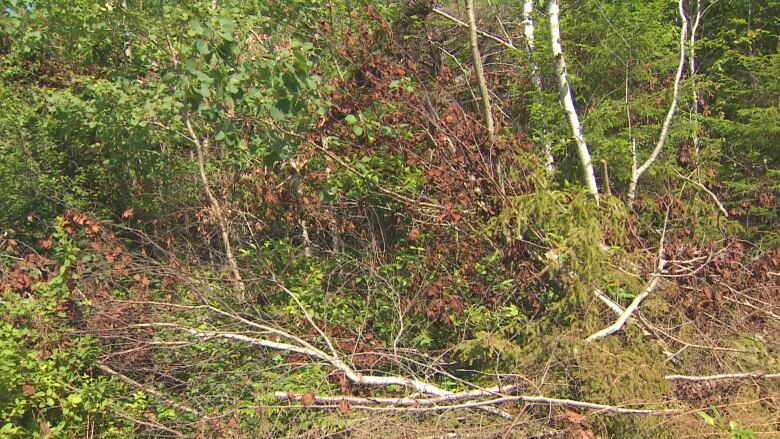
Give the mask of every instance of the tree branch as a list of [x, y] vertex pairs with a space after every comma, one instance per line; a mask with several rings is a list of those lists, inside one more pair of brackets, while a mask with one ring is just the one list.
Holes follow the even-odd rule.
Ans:
[[233, 253], [230, 241], [229, 230], [223, 210], [218, 200], [211, 190], [209, 180], [205, 168], [204, 147], [191, 122], [188, 111], [183, 113], [183, 119], [191, 137], [191, 140], [195, 146], [197, 154], [199, 172], [203, 186], [218, 222], [225, 251], [227, 260], [233, 276], [234, 287], [241, 297], [242, 301], [246, 289], [241, 276], [236, 258]]
[[[603, 413], [609, 413], [631, 415], [671, 415], [679, 413], [679, 410], [673, 409], [652, 410], [644, 409], [633, 409], [566, 399], [560, 399], [525, 395], [503, 396], [481, 401], [469, 401], [456, 404], [441, 404], [453, 401], [455, 396], [461, 401], [475, 398], [482, 395], [465, 397], [461, 394], [456, 394], [446, 398], [369, 398], [346, 396], [337, 396], [333, 397], [310, 395], [298, 395], [285, 392], [275, 392], [276, 400], [305, 402], [307, 398], [311, 398], [310, 402], [330, 408], [342, 407], [345, 402], [350, 409], [385, 411], [401, 411], [405, 409], [413, 411], [438, 411], [484, 407], [511, 402], [522, 402], [533, 405], [541, 405], [562, 406], [597, 411]], [[293, 408], [307, 408], [304, 406], [293, 406]]]
[[116, 377], [128, 384], [139, 389], [145, 393], [149, 394], [159, 399], [169, 406], [184, 412], [190, 413], [196, 416], [200, 416], [200, 413], [196, 410], [184, 405], [178, 403], [169, 399], [159, 392], [134, 380], [131, 378], [126, 376], [103, 364], [98, 364], [97, 367], [108, 374]]
[[627, 307], [616, 321], [611, 325], [593, 334], [586, 339], [590, 341], [604, 338], [620, 330], [632, 315], [639, 307], [642, 301], [653, 292], [656, 287], [658, 282], [662, 276], [666, 261], [663, 257], [664, 248], [669, 212], [668, 208], [667, 210], [664, 225], [660, 240], [656, 266], [655, 270], [651, 276], [649, 281], [641, 293], [633, 299], [632, 303]]
[[[509, 49], [516, 50], [520, 50], [511, 43], [504, 40], [494, 35], [476, 28], [476, 32], [480, 35], [489, 39]], [[437, 8], [433, 8], [432, 11], [438, 15], [443, 17], [462, 27], [469, 28], [470, 25], [447, 12]]]

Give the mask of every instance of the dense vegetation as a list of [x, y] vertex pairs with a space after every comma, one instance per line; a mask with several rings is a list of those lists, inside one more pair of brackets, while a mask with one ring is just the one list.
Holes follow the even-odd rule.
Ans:
[[4, 0], [0, 25], [0, 437], [574, 437], [772, 437], [780, 428], [780, 0], [562, 0], [451, 2], [416, 0], [159, 1]]

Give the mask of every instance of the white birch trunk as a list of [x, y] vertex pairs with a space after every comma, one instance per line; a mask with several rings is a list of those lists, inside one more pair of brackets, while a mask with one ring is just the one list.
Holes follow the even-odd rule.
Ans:
[[[524, 0], [523, 7], [523, 22], [524, 34], [531, 72], [531, 81], [538, 93], [542, 91], [542, 82], [539, 67], [534, 58], [535, 46], [535, 29], [533, 15], [533, 0]], [[552, 150], [552, 146], [548, 138], [544, 138], [543, 152], [545, 160], [545, 167], [551, 174], [555, 169], [555, 164]]]
[[688, 22], [684, 7], [684, 0], [678, 0], [678, 11], [682, 21], [679, 44], [680, 48], [679, 62], [675, 78], [673, 89], [672, 101], [662, 126], [658, 141], [650, 156], [641, 166], [637, 167], [638, 162], [636, 148], [634, 146], [633, 157], [632, 175], [629, 187], [628, 196], [629, 205], [633, 205], [635, 199], [638, 182], [643, 173], [656, 161], [668, 137], [670, 127], [676, 110], [680, 89], [680, 85], [685, 64], [686, 50], [686, 43], [688, 31]]
[[558, 0], [548, 0], [548, 11], [553, 55], [555, 60], [555, 69], [559, 85], [559, 98], [567, 117], [577, 148], [584, 180], [589, 191], [598, 202], [599, 195], [591, 157], [576, 109], [567, 78], [565, 61], [561, 43]]
[[524, 33], [526, 45], [526, 49], [529, 55], [529, 62], [531, 69], [531, 77], [532, 83], [537, 90], [541, 90], [542, 84], [538, 66], [533, 57], [535, 49], [535, 29], [533, 15], [533, 0], [524, 0], [523, 9], [523, 21]]

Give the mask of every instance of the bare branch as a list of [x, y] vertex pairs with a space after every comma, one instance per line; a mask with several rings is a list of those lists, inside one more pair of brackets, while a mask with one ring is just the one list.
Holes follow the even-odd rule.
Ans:
[[[421, 399], [409, 398], [367, 398], [347, 396], [328, 397], [310, 395], [316, 405], [324, 405], [328, 408], [340, 408], [345, 402], [350, 409], [384, 411], [437, 411], [478, 408], [511, 402], [522, 402], [533, 405], [543, 405], [560, 406], [597, 411], [601, 413], [608, 413], [632, 415], [657, 415], [665, 416], [678, 414], [680, 410], [672, 409], [653, 410], [643, 409], [634, 409], [572, 400], [523, 395], [506, 396], [480, 401], [469, 401], [457, 404], [442, 405], [443, 402], [451, 402], [452, 398], [425, 398]], [[284, 392], [276, 392], [275, 396], [278, 400], [297, 401], [304, 401], [305, 395], [294, 395]], [[473, 399], [477, 396], [459, 398], [461, 400]], [[291, 406], [295, 408], [306, 408], [306, 406]], [[459, 393], [452, 396], [461, 396]]]
[[[504, 40], [492, 34], [482, 30], [476, 29], [477, 34], [487, 38], [509, 49], [516, 50], [520, 50], [511, 43]], [[432, 11], [438, 15], [443, 17], [462, 27], [468, 28], [469, 24], [466, 23], [451, 14], [447, 12], [437, 8], [433, 8]]]
[[656, 268], [649, 281], [641, 293], [633, 299], [633, 301], [613, 324], [593, 334], [586, 339], [590, 341], [604, 338], [620, 330], [625, 324], [631, 316], [639, 307], [642, 301], [653, 292], [656, 287], [659, 280], [662, 276], [666, 261], [663, 256], [666, 232], [669, 214], [669, 210], [667, 209], [664, 225], [659, 245]]
[[730, 373], [714, 375], [704, 376], [669, 375], [663, 377], [667, 380], [672, 381], [704, 382], [705, 381], [732, 380], [757, 379], [780, 379], [780, 373], [753, 372], [749, 373]]
[[725, 217], [730, 217], [727, 211], [723, 205], [714, 193], [701, 183], [700, 183], [685, 176], [678, 171], [676, 171], [677, 175], [681, 178], [693, 184], [707, 193], [713, 200], [720, 211]]
[[[205, 331], [170, 323], [147, 323], [134, 325], [128, 328], [168, 328], [184, 332], [203, 340], [220, 339], [243, 342], [256, 346], [277, 350], [292, 352], [301, 354], [324, 361], [340, 371], [354, 384], [375, 387], [385, 387], [393, 385], [413, 390], [420, 393], [443, 397], [454, 394], [435, 385], [421, 380], [391, 375], [385, 376], [365, 375], [353, 369], [337, 356], [330, 355], [319, 349], [309, 344], [303, 345], [281, 342], [249, 336], [243, 333], [216, 331]], [[512, 418], [507, 412], [490, 407], [484, 407], [484, 410], [508, 418]], [[284, 337], [294, 341], [297, 337], [277, 329], [276, 334], [284, 334]], [[482, 388], [477, 392], [484, 392]], [[490, 393], [490, 388], [486, 391]]]
[[159, 392], [154, 389], [144, 385], [123, 374], [122, 374], [103, 364], [98, 364], [97, 367], [108, 374], [116, 377], [128, 384], [141, 390], [145, 393], [149, 394], [159, 399], [169, 406], [179, 410], [185, 412], [198, 416], [201, 414], [198, 411], [187, 406], [178, 403], [169, 399]]

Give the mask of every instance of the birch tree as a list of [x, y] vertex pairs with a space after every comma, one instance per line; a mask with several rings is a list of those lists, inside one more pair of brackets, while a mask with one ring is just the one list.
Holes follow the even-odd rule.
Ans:
[[[524, 0], [523, 7], [523, 26], [527, 52], [531, 71], [531, 81], [537, 92], [542, 92], [542, 81], [539, 67], [534, 58], [535, 46], [535, 29], [533, 15], [533, 0]], [[544, 138], [543, 152], [545, 160], [545, 167], [549, 172], [553, 172], [555, 164], [552, 150], [552, 146], [548, 138]], [[547, 134], [547, 128], [544, 133]]]
[[678, 0], [678, 11], [682, 21], [679, 42], [679, 62], [675, 77], [672, 96], [672, 101], [665, 117], [658, 140], [651, 154], [645, 162], [640, 166], [638, 166], [637, 148], [634, 141], [632, 148], [632, 171], [628, 194], [628, 199], [629, 205], [633, 205], [635, 199], [637, 186], [639, 179], [657, 159], [667, 140], [671, 123], [675, 114], [680, 91], [680, 87], [683, 71], [685, 66], [686, 48], [686, 42], [688, 34], [688, 22], [684, 5], [684, 0]]
[[548, 11], [552, 48], [555, 65], [555, 71], [559, 86], [559, 98], [566, 114], [569, 125], [576, 144], [584, 181], [588, 190], [598, 202], [599, 194], [592, 162], [591, 156], [573, 99], [570, 86], [567, 79], [566, 65], [561, 42], [559, 18], [559, 9], [558, 0], [548, 0]]

